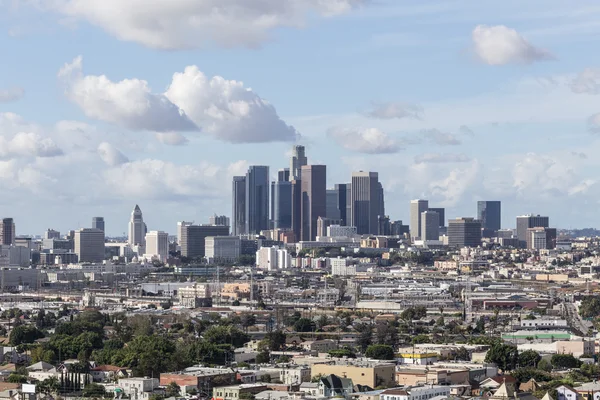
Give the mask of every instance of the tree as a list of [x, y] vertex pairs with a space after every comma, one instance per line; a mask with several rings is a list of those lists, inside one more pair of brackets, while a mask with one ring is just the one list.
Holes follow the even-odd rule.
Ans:
[[395, 357], [394, 349], [388, 345], [377, 344], [373, 345], [369, 345], [365, 353], [366, 357], [379, 360], [393, 360]]
[[552, 369], [552, 365], [547, 360], [543, 359], [542, 359], [538, 362], [537, 367], [539, 370], [547, 372], [551, 372], [553, 368]]
[[471, 361], [471, 356], [470, 352], [464, 347], [462, 346], [456, 351], [455, 355], [455, 359], [457, 360], [466, 361]]
[[180, 395], [181, 393], [181, 388], [174, 380], [167, 385], [165, 389], [166, 395], [168, 397], [175, 397]]
[[249, 327], [255, 325], [256, 323], [256, 318], [254, 314], [246, 313], [244, 313], [241, 317], [241, 325], [245, 330], [247, 332]]
[[365, 352], [368, 347], [372, 344], [372, 333], [371, 326], [368, 324], [363, 323], [356, 325], [355, 329], [359, 334], [357, 340], [357, 344], [361, 350], [361, 351]]
[[203, 334], [204, 339], [215, 344], [228, 344], [236, 348], [242, 347], [246, 343], [250, 340], [249, 336], [236, 327], [232, 325], [225, 326], [221, 325], [216, 326], [212, 326], [206, 330]]
[[593, 296], [588, 296], [583, 298], [580, 305], [579, 310], [580, 315], [584, 318], [594, 318], [600, 315], [600, 298]]
[[310, 319], [306, 318], [299, 318], [294, 324], [294, 328], [296, 332], [310, 332], [314, 331], [315, 327], [315, 323]]
[[263, 350], [257, 355], [255, 360], [257, 364], [265, 364], [270, 362], [270, 352], [267, 350]]
[[485, 362], [494, 363], [503, 371], [509, 371], [515, 369], [518, 361], [518, 351], [516, 347], [511, 345], [499, 343], [492, 346], [488, 351], [485, 358]]
[[537, 366], [537, 365], [541, 359], [541, 357], [536, 351], [532, 350], [527, 350], [519, 354], [518, 363], [521, 368], [526, 367], [533, 367]]
[[351, 350], [347, 348], [343, 348], [343, 349], [330, 350], [328, 354], [332, 357], [339, 358], [345, 357], [348, 358], [356, 358], [356, 354]]
[[105, 387], [102, 385], [95, 383], [90, 383], [86, 385], [85, 386], [83, 392], [83, 397], [93, 397], [95, 398], [100, 397], [104, 397], [106, 393]]
[[19, 384], [27, 383], [27, 378], [26, 376], [14, 373], [13, 373], [9, 375], [7, 379], [7, 382], [14, 383], [21, 383]]
[[538, 382], [546, 382], [552, 380], [552, 376], [547, 372], [533, 367], [527, 367], [525, 368], [519, 368], [511, 372], [511, 375], [518, 381], [522, 383], [527, 382], [532, 378]]
[[551, 359], [551, 363], [553, 367], [559, 369], [578, 368], [581, 366], [582, 362], [570, 354], [554, 354]]
[[25, 343], [32, 343], [36, 340], [44, 337], [44, 334], [40, 330], [33, 326], [27, 325], [21, 325], [14, 328], [11, 332], [9, 338], [11, 345], [16, 346]]
[[269, 350], [274, 351], [279, 351], [285, 346], [286, 342], [286, 334], [280, 330], [276, 330], [268, 333], [265, 337], [264, 341]]

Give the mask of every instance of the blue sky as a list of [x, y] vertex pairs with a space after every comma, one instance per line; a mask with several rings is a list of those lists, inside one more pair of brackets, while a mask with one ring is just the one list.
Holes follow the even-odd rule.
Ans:
[[328, 164], [328, 185], [347, 181], [353, 169], [377, 170], [386, 191], [387, 213], [394, 219], [408, 220], [409, 199], [421, 197], [447, 209], [447, 217], [474, 215], [477, 200], [503, 200], [503, 226], [514, 227], [514, 216], [525, 213], [544, 213], [560, 228], [599, 226], [597, 177], [600, 119], [600, 54], [594, 50], [600, 34], [600, 5], [592, 1], [567, 2], [555, 0], [505, 1], [301, 0], [51, 0], [0, 0], [0, 46], [4, 59], [0, 64], [0, 181], [6, 189], [1, 201], [2, 215], [15, 217], [18, 234], [39, 234], [49, 227], [63, 231], [90, 225], [92, 216], [105, 216], [108, 234], [124, 233], [129, 215], [137, 202], [149, 227], [174, 233], [177, 220], [206, 221], [211, 213], [230, 214], [231, 177], [253, 164], [271, 165], [271, 174], [288, 165], [288, 153], [295, 139], [308, 147], [309, 162]]

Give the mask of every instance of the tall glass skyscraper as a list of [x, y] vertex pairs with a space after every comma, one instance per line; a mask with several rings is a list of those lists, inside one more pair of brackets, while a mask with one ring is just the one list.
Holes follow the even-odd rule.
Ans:
[[378, 216], [384, 212], [383, 197], [383, 190], [379, 182], [377, 172], [365, 172], [361, 171], [352, 173], [351, 194], [352, 226], [356, 226], [358, 234], [377, 234], [379, 229]]
[[241, 235], [246, 233], [246, 176], [234, 176], [232, 186], [232, 215], [231, 219], [232, 235], [235, 236]]
[[279, 171], [278, 172], [278, 181], [272, 183], [272, 197], [271, 201], [272, 207], [272, 213], [273, 229], [288, 229], [292, 228], [292, 182], [289, 181], [289, 169], [284, 169]]
[[477, 219], [481, 221], [482, 228], [485, 230], [489, 230], [494, 232], [501, 229], [501, 201], [477, 201]]
[[250, 166], [246, 175], [245, 212], [245, 229], [247, 234], [257, 234], [262, 230], [269, 230], [269, 166]]
[[308, 165], [301, 168], [301, 225], [301, 239], [304, 241], [310, 241], [315, 240], [317, 233], [317, 222], [319, 217], [326, 218], [326, 165]]

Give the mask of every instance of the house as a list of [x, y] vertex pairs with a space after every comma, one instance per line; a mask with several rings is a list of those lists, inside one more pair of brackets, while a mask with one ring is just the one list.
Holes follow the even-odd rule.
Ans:
[[375, 388], [379, 386], [391, 386], [395, 384], [395, 364], [382, 362], [374, 362], [367, 360], [338, 360], [328, 363], [322, 363], [314, 364], [311, 369], [311, 377], [322, 376], [333, 374], [339, 375], [351, 379], [354, 383]]
[[346, 397], [353, 393], [354, 386], [352, 380], [347, 378], [343, 378], [333, 374], [323, 377], [321, 377], [318, 383], [319, 397], [335, 397], [339, 396]]
[[213, 388], [213, 396], [212, 396], [214, 400], [238, 400], [244, 397], [245, 394], [254, 395], [268, 389], [267, 385], [260, 383], [255, 383], [253, 384], [246, 384], [226, 386], [217, 387]]
[[314, 353], [327, 353], [332, 350], [334, 350], [338, 348], [337, 342], [331, 339], [326, 339], [322, 340], [306, 341], [301, 343], [302, 348], [309, 352]]
[[479, 384], [480, 388], [486, 391], [494, 391], [500, 388], [500, 386], [504, 383], [511, 387], [512, 391], [516, 390], [517, 381], [514, 377], [507, 375], [497, 376], [488, 378], [484, 380]]
[[51, 377], [55, 377], [59, 378], [60, 374], [54, 366], [46, 362], [40, 361], [40, 362], [33, 364], [25, 369], [29, 370], [28, 371], [28, 377], [35, 380], [42, 381]]
[[5, 380], [8, 376], [16, 371], [16, 365], [11, 363], [12, 364], [1, 365], [0, 368], [0, 378], [1, 380]]
[[117, 379], [129, 377], [125, 368], [109, 365], [101, 365], [90, 369], [90, 372], [93, 378], [94, 382], [113, 382]]
[[396, 388], [385, 390], [380, 394], [380, 400], [430, 400], [441, 396], [446, 397], [450, 395], [450, 386], [434, 385], [424, 385], [426, 386], [421, 386], [402, 388]]
[[300, 391], [305, 393], [307, 396], [312, 397], [318, 397], [319, 393], [319, 385], [318, 383], [310, 382], [303, 382], [300, 386]]
[[124, 395], [129, 396], [131, 400], [142, 399], [148, 399], [152, 393], [159, 385], [159, 379], [155, 378], [125, 378], [119, 380], [118, 385]]
[[562, 385], [556, 388], [557, 396], [557, 400], [577, 400], [577, 391], [573, 388], [567, 385]]
[[21, 384], [15, 383], [4, 382], [0, 382], [0, 399], [9, 400], [18, 400], [22, 397], [20, 392]]

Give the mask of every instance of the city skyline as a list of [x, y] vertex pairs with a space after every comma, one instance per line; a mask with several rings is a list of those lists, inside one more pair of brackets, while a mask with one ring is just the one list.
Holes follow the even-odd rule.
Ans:
[[[171, 14], [160, 1], [146, 14], [135, 14], [127, 2], [112, 2], [107, 10], [121, 17], [108, 23], [91, 0], [68, 12], [59, 6], [73, 1], [65, 0], [37, 8], [29, 2], [1, 2], [0, 43], [11, 58], [0, 66], [0, 182], [7, 190], [0, 204], [1, 213], [18, 221], [18, 234], [38, 234], [49, 227], [63, 231], [87, 226], [94, 215], [104, 216], [108, 235], [120, 235], [128, 229], [117, 221], [125, 220], [133, 203], [143, 204], [148, 224], [160, 230], [173, 231], [173, 220], [205, 221], [212, 213], [231, 214], [231, 177], [245, 174], [249, 165], [270, 165], [272, 172], [288, 166], [291, 145], [303, 145], [315, 164], [327, 165], [328, 186], [347, 181], [353, 171], [377, 171], [388, 197], [386, 214], [407, 221], [405, 203], [421, 197], [446, 210], [447, 218], [474, 214], [472, 202], [491, 199], [504, 202], [502, 226], [510, 226], [515, 215], [533, 212], [551, 216], [559, 227], [600, 227], [600, 220], [595, 211], [600, 190], [595, 173], [600, 108], [597, 103], [600, 55], [582, 50], [598, 28], [594, 24], [599, 11], [591, 0], [568, 4], [557, 0], [524, 2], [488, 1], [485, 6], [466, 1], [403, 2], [346, 0], [307, 2], [287, 13], [268, 2], [259, 10], [240, 2], [241, 13], [206, 30], [206, 9], [186, 6]], [[160, 28], [158, 36], [148, 29], [154, 20]], [[34, 219], [28, 210], [42, 210]], [[242, 35], [231, 26], [244, 26]], [[188, 16], [201, 24], [190, 26]], [[270, 25], [259, 24], [267, 15]], [[190, 44], [189, 37], [204, 38]], [[539, 9], [552, 10], [539, 16]]]

